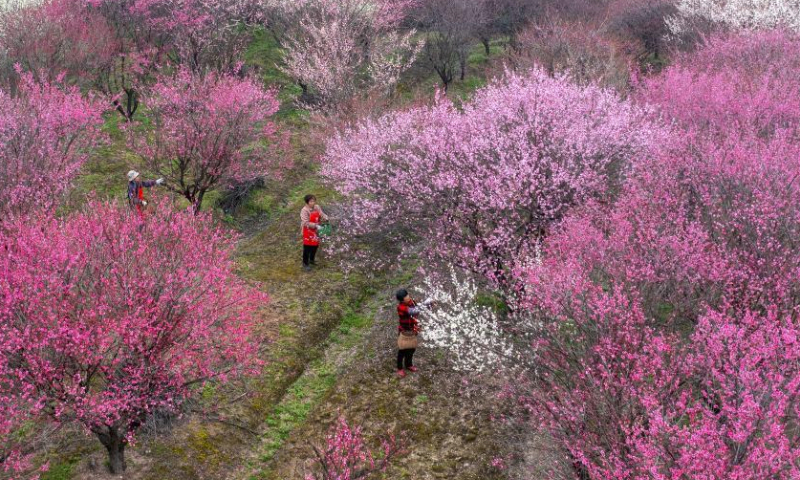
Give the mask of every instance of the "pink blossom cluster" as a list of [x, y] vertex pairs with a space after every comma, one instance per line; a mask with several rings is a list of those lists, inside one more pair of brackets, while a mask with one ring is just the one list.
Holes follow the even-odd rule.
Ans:
[[694, 125], [693, 131], [719, 131], [723, 125], [728, 125], [719, 134], [726, 135], [772, 134], [777, 129], [797, 129], [800, 124], [800, 80], [796, 74], [800, 69], [800, 37], [785, 31], [778, 30], [732, 35], [718, 35], [710, 37], [699, 51], [677, 55], [671, 68], [659, 75], [642, 79], [639, 92], [640, 100], [659, 106], [667, 118]]
[[37, 418], [57, 423], [78, 422], [99, 439], [109, 451], [113, 473], [124, 471], [124, 450], [148, 415], [158, 411], [175, 411], [196, 385], [211, 381], [224, 382], [236, 375], [258, 372], [258, 342], [252, 334], [257, 311], [268, 298], [235, 275], [232, 253], [236, 236], [214, 224], [209, 216], [176, 211], [164, 202], [145, 225], [126, 207], [91, 201], [84, 211], [60, 219], [47, 216], [13, 225], [13, 231], [0, 234], [0, 435], [9, 440], [0, 442], [4, 447], [22, 434], [13, 430], [22, 422]]
[[131, 8], [142, 15], [149, 27], [161, 33], [168, 43], [168, 52], [177, 63], [198, 72], [210, 69], [229, 72], [235, 69], [241, 61], [241, 55], [249, 39], [248, 30], [242, 26], [258, 17], [260, 11], [259, 2], [252, 0], [137, 0]]
[[398, 451], [397, 446], [393, 437], [382, 441], [381, 448], [381, 457], [377, 462], [364, 440], [360, 427], [352, 428], [343, 417], [340, 417], [328, 437], [325, 445], [322, 449], [314, 446], [314, 450], [317, 456], [314, 471], [306, 476], [306, 480], [356, 480], [365, 478], [374, 473], [384, 471], [387, 467], [389, 462]]
[[389, 93], [400, 79], [400, 74], [410, 68], [422, 45], [414, 39], [415, 31], [400, 32], [400, 26], [414, 0], [301, 0], [293, 2], [274, 0], [275, 12], [282, 17], [287, 26], [282, 42], [285, 47], [283, 70], [303, 88], [305, 97], [300, 99], [306, 106], [325, 113], [332, 113], [353, 97], [377, 89]]
[[10, 8], [0, 14], [0, 45], [5, 52], [4, 76], [16, 76], [16, 72], [11, 70], [16, 64], [39, 80], [54, 81], [61, 74], [83, 85], [91, 85], [94, 79], [95, 70], [113, 62], [117, 45], [112, 33], [101, 15], [87, 10], [73, 0], [47, 0]]
[[798, 434], [794, 423], [800, 412], [800, 323], [797, 316], [800, 293], [800, 251], [796, 242], [800, 231], [800, 177], [797, 90], [796, 38], [774, 32], [713, 39], [698, 53], [684, 56], [661, 76], [642, 82], [639, 99], [654, 103], [676, 127], [672, 137], [654, 157], [640, 159], [615, 203], [589, 202], [573, 212], [544, 243], [543, 262], [524, 271], [530, 311], [542, 324], [535, 346], [537, 370], [531, 391], [522, 397], [536, 417], [571, 456], [575, 472], [599, 479], [791, 479], [800, 477]]
[[647, 156], [651, 144], [663, 136], [661, 130], [647, 118], [647, 112], [596, 86], [575, 86], [565, 77], [553, 78], [536, 69], [525, 75], [510, 74], [480, 90], [460, 108], [442, 97], [433, 105], [394, 112], [364, 121], [329, 140], [321, 172], [351, 201], [343, 230], [353, 235], [348, 242], [379, 236], [406, 249], [422, 239], [427, 247], [421, 254], [428, 260], [454, 265], [472, 272], [505, 290], [513, 290], [512, 271], [534, 258], [535, 244], [553, 224], [563, 218], [571, 208], [591, 198], [610, 198], [619, 189], [634, 159]]
[[96, 99], [83, 97], [76, 87], [65, 87], [56, 81], [37, 83], [31, 74], [21, 74], [21, 81], [14, 96], [0, 89], [0, 193], [0, 215], [4, 224], [12, 218], [38, 210], [48, 210], [58, 205], [74, 176], [91, 153], [91, 149], [97, 146], [103, 139], [101, 132], [103, 107]]
[[266, 89], [257, 80], [232, 74], [210, 72], [204, 76], [182, 68], [176, 74], [161, 76], [156, 84], [149, 90], [147, 103], [152, 130], [144, 132], [137, 128], [130, 127], [130, 145], [144, 160], [150, 169], [166, 179], [168, 187], [188, 200], [199, 211], [205, 193], [212, 188], [236, 181], [240, 182], [262, 177], [274, 170], [275, 160], [266, 147], [266, 141], [272, 140], [275, 145], [280, 139], [271, 118], [277, 111], [280, 105], [275, 91]]

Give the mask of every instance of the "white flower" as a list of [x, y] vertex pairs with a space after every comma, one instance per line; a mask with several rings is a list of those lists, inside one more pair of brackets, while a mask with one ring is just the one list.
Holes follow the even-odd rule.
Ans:
[[520, 357], [513, 341], [513, 337], [505, 332], [493, 308], [476, 304], [478, 289], [475, 283], [467, 279], [460, 279], [452, 268], [448, 285], [440, 284], [429, 278], [424, 282], [429, 298], [435, 301], [435, 307], [425, 313], [422, 322], [422, 335], [426, 344], [447, 349], [455, 369], [465, 371], [484, 371], [496, 368], [505, 363], [517, 363]]
[[678, 12], [677, 16], [669, 20], [669, 24], [672, 31], [677, 34], [685, 31], [687, 27], [687, 20], [698, 18], [737, 29], [753, 30], [783, 27], [800, 33], [800, 0], [680, 0], [677, 6]]

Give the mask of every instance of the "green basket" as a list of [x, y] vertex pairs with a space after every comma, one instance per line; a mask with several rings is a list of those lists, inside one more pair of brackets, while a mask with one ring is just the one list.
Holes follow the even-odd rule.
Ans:
[[332, 228], [330, 224], [324, 224], [319, 227], [317, 232], [318, 236], [322, 237], [326, 237], [331, 235], [332, 231]]

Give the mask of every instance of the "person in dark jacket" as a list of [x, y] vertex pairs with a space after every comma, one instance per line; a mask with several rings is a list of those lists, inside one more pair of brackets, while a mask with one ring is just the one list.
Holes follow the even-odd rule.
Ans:
[[127, 173], [128, 185], [127, 197], [131, 208], [135, 208], [139, 214], [140, 218], [144, 220], [144, 209], [147, 205], [147, 202], [144, 198], [143, 188], [151, 188], [164, 183], [164, 179], [160, 178], [156, 180], [145, 181], [141, 181], [139, 172], [132, 170]]
[[409, 294], [406, 289], [401, 289], [396, 292], [396, 297], [398, 302], [397, 311], [399, 319], [398, 336], [397, 373], [400, 378], [406, 377], [406, 371], [413, 372], [419, 371], [413, 364], [413, 356], [418, 345], [419, 322], [417, 317], [421, 312], [421, 306], [429, 306], [434, 302], [427, 300], [418, 305]]

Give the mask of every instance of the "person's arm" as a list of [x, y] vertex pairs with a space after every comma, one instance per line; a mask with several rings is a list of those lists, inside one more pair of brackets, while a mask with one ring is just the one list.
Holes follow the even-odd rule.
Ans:
[[321, 220], [326, 222], [329, 221], [329, 217], [323, 212], [320, 206], [316, 206], [316, 208], [320, 214]]
[[151, 188], [155, 186], [160, 185], [164, 182], [163, 178], [159, 178], [158, 180], [152, 180], [144, 181], [142, 182], [142, 186], [147, 188]]

